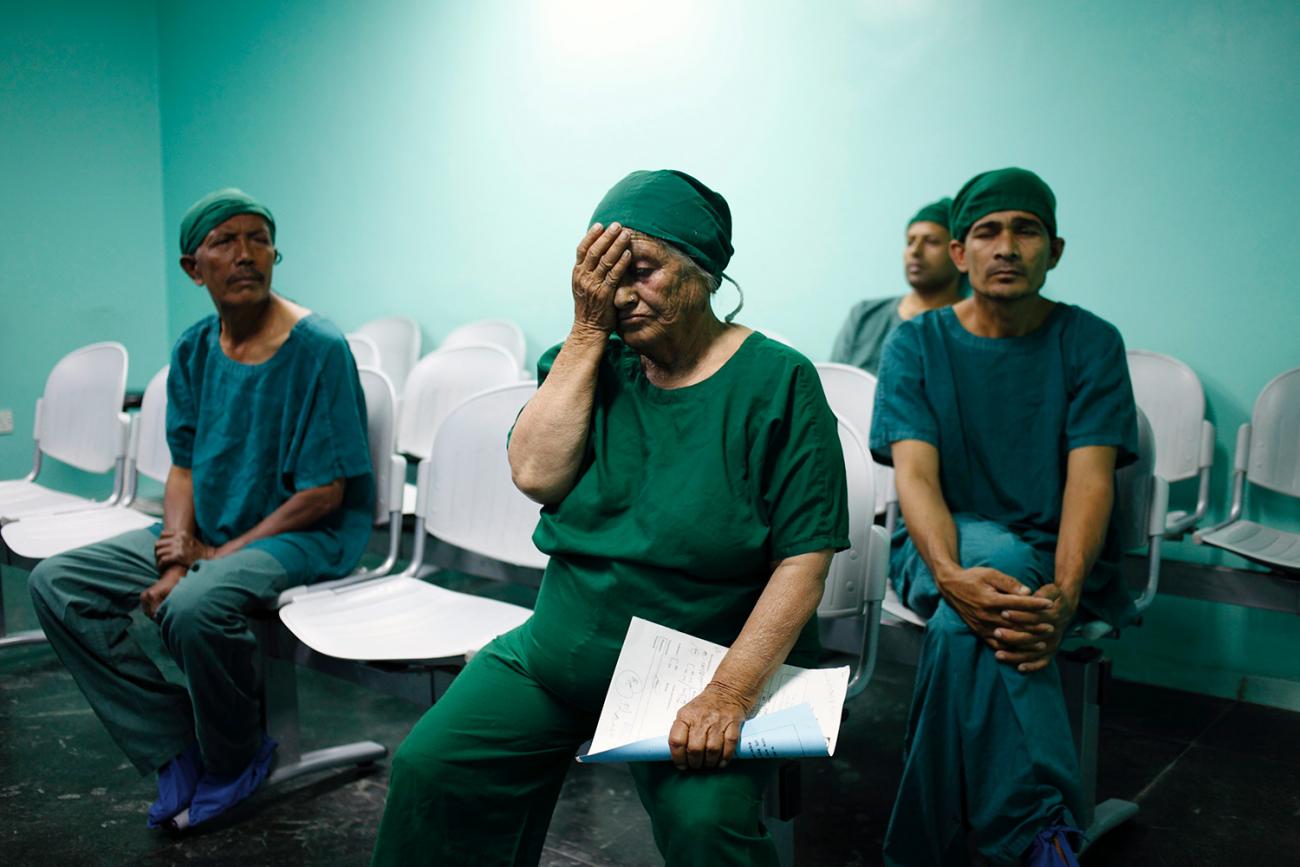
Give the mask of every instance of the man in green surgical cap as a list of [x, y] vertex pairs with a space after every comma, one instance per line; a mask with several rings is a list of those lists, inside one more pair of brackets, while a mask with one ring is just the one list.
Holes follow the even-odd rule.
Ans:
[[[363, 396], [347, 342], [334, 324], [272, 291], [276, 225], [269, 209], [237, 189], [221, 189], [201, 199], [185, 214], [180, 231], [181, 266], [192, 281], [207, 290], [217, 312], [187, 329], [173, 348], [167, 383], [167, 439], [171, 456], [162, 523], [51, 558], [36, 566], [30, 577], [31, 596], [45, 633], [111, 735], [141, 773], [158, 772], [158, 798], [147, 813], [149, 826], [179, 828], [205, 823], [250, 795], [267, 777], [276, 744], [261, 728], [250, 613], [267, 605], [290, 586], [346, 575], [355, 567], [369, 537], [373, 495]], [[167, 679], [140, 645], [131, 614], [141, 610], [185, 676], [183, 686]]]
[[972, 297], [899, 325], [881, 362], [870, 444], [876, 460], [894, 466], [902, 518], [891, 556], [891, 582], [905, 605], [928, 619], [907, 733], [904, 771], [884, 847], [888, 865], [966, 865], [971, 849], [992, 865], [1072, 864], [1081, 808], [1080, 774], [1054, 655], [1075, 619], [1098, 617], [1122, 625], [1133, 617], [1133, 603], [1117, 578], [1118, 551], [1105, 543], [1117, 468], [1136, 459], [1136, 413], [1121, 336], [1113, 326], [1079, 307], [1049, 300], [1039, 293], [1066, 248], [1057, 230], [1054, 193], [1035, 173], [1013, 167], [978, 175], [953, 200], [951, 256], [972, 285]]
[[543, 507], [533, 541], [550, 557], [532, 619], [487, 645], [411, 732], [394, 757], [388, 798], [373, 858], [374, 865], [537, 864], [560, 788], [579, 745], [592, 736], [632, 617], [637, 616], [731, 648], [695, 696], [684, 695], [666, 739], [674, 762], [633, 762], [628, 766], [668, 867], [776, 867], [778, 852], [762, 820], [762, 796], [776, 769], [772, 761], [732, 760], [740, 727], [766, 681], [783, 661], [808, 665], [818, 652], [815, 612], [833, 552], [848, 546], [844, 461], [835, 424], [812, 363], [789, 347], [713, 314], [709, 300], [732, 255], [730, 210], [723, 197], [684, 172], [635, 171], [613, 187], [597, 207], [577, 252], [570, 283], [573, 324], [566, 340], [540, 358], [538, 391], [519, 415], [508, 445], [514, 484]]
[[859, 367], [873, 374], [877, 373], [884, 343], [899, 324], [924, 312], [953, 304], [961, 297], [961, 275], [949, 255], [951, 236], [949, 229], [951, 199], [945, 197], [920, 209], [907, 223], [903, 253], [905, 277], [911, 289], [906, 295], [861, 301], [851, 309], [835, 341], [830, 360]]

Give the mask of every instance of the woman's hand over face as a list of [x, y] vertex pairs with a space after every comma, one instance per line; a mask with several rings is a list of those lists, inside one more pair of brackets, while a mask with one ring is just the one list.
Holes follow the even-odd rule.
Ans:
[[572, 289], [575, 306], [574, 330], [586, 330], [603, 340], [614, 330], [616, 323], [614, 296], [618, 286], [631, 261], [631, 232], [615, 222], [606, 228], [597, 223], [592, 226], [578, 246], [576, 260], [572, 275]]
[[733, 758], [741, 727], [748, 714], [748, 708], [741, 699], [725, 687], [713, 681], [698, 696], [680, 709], [669, 734], [669, 744], [673, 761], [678, 770], [723, 767]]

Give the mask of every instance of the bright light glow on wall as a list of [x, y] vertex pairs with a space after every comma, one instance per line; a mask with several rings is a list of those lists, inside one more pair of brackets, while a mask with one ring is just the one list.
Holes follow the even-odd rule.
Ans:
[[[701, 42], [708, 37], [720, 10], [730, 5], [686, 0], [657, 0], [653, 2], [610, 2], [606, 0], [536, 0], [533, 6], [537, 33], [558, 62], [584, 64], [603, 61], [616, 62], [622, 60], [672, 62], [683, 49]], [[592, 68], [593, 75], [600, 71]]]

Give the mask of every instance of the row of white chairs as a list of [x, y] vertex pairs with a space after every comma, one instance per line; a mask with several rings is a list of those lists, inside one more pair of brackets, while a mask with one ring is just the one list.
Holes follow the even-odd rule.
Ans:
[[[408, 378], [421, 358], [422, 337], [419, 325], [414, 319], [404, 316], [392, 316], [369, 321], [346, 335], [350, 347], [358, 365], [379, 369], [389, 377], [399, 398], [403, 396]], [[526, 338], [518, 323], [504, 319], [485, 319], [461, 325], [451, 331], [438, 346], [439, 350], [471, 345], [490, 345], [500, 347], [514, 359], [523, 379], [530, 378], [526, 365]]]

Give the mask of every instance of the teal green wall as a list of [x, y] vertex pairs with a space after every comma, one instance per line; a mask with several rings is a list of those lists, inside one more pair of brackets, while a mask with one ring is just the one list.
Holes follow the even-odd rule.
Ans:
[[[112, 43], [134, 59], [156, 97], [154, 136], [161, 118], [161, 224], [129, 259], [150, 278], [133, 280], [132, 328], [166, 343], [211, 307], [175, 266], [176, 223], [190, 202], [217, 185], [236, 184], [269, 201], [280, 222], [278, 289], [351, 328], [375, 316], [401, 312], [419, 319], [429, 346], [460, 322], [503, 315], [523, 323], [534, 355], [566, 333], [571, 252], [597, 198], [631, 168], [673, 166], [695, 173], [729, 197], [735, 216], [736, 256], [729, 271], [747, 290], [744, 323], [784, 333], [814, 358], [824, 357], [846, 308], [860, 297], [899, 293], [901, 225], [917, 204], [951, 192], [976, 171], [1008, 164], [1032, 166], [1054, 184], [1068, 251], [1048, 286], [1050, 296], [1084, 305], [1119, 325], [1129, 345], [1175, 354], [1202, 375], [1219, 438], [1213, 498], [1221, 513], [1235, 432], [1267, 379], [1300, 362], [1299, 248], [1293, 240], [1300, 167], [1292, 152], [1300, 133], [1300, 5], [1258, 2], [1029, 4], [998, 0], [860, 0], [812, 4], [658, 0], [651, 16], [595, 0], [305, 2], [207, 4], [178, 0], [160, 5], [156, 28], [141, 3], [138, 26]], [[1296, 618], [1161, 596], [1147, 621], [1114, 648], [1122, 675], [1300, 707]], [[96, 199], [159, 197], [156, 170], [94, 178]], [[1254, 514], [1300, 529], [1295, 502], [1259, 498]], [[1183, 543], [1168, 546], [1169, 556], [1241, 566], [1241, 562]], [[69, 114], [99, 112], [98, 95], [61, 99]], [[83, 40], [104, 28], [89, 4], [76, 29]], [[97, 81], [108, 102], [127, 100], [119, 86]], [[56, 176], [38, 189], [73, 190]], [[736, 296], [724, 287], [718, 307], [729, 310]], [[84, 284], [64, 280], [59, 299]], [[33, 318], [26, 334], [51, 333]], [[53, 14], [27, 13], [52, 28]]]
[[[156, 3], [53, 0], [39, 3], [3, 1], [0, 40], [0, 265], [0, 405], [14, 409], [15, 435], [0, 437], [0, 479], [23, 475], [31, 467], [33, 408], [50, 368], [64, 353], [88, 343], [112, 339], [125, 344], [130, 356], [128, 386], [142, 388], [166, 359], [167, 338], [162, 259], [162, 172], [159, 116]], [[97, 496], [108, 491], [107, 481], [47, 461], [41, 479]]]

